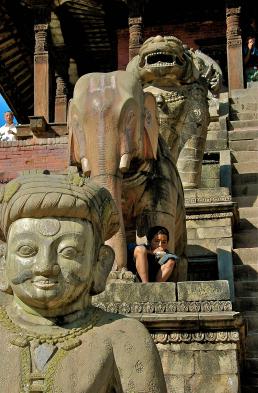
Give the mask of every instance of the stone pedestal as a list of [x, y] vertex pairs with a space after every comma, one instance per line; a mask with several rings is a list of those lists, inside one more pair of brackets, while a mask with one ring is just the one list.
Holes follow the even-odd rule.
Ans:
[[238, 218], [236, 203], [232, 202], [231, 196], [227, 187], [219, 187], [211, 189], [185, 190], [186, 217], [187, 233], [188, 239], [187, 254], [189, 259], [188, 272], [188, 276], [189, 280], [204, 280], [225, 279], [229, 281], [231, 296], [232, 301], [234, 298], [233, 272], [232, 265], [232, 249], [233, 247], [232, 228]]
[[228, 281], [219, 280], [206, 282], [154, 283], [143, 284], [129, 283], [110, 283], [103, 294], [93, 297], [93, 303], [108, 311], [121, 313], [139, 319], [149, 330], [156, 344], [160, 354], [169, 393], [205, 393], [210, 392], [217, 393], [222, 392], [235, 393], [239, 392], [243, 346], [245, 337], [245, 326], [239, 313], [232, 311]]

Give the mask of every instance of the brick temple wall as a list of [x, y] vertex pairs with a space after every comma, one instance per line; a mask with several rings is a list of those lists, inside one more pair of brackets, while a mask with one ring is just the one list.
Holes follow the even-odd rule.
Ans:
[[60, 137], [56, 138], [33, 138], [11, 142], [0, 142], [0, 182], [4, 183], [16, 177], [20, 172], [25, 170], [46, 169], [52, 171], [62, 171], [67, 167], [68, 159], [68, 150], [67, 137]]
[[[188, 23], [177, 25], [166, 25], [150, 27], [144, 27], [144, 40], [152, 36], [161, 35], [173, 35], [182, 40], [183, 43], [194, 49], [203, 49], [202, 43], [205, 37], [207, 40], [205, 47], [209, 53], [207, 53], [215, 59], [210, 52], [221, 50], [221, 45], [226, 44], [226, 21], [206, 21], [202, 22]], [[121, 29], [117, 31], [118, 47], [118, 69], [125, 69], [128, 62], [128, 48], [129, 34], [128, 29]]]

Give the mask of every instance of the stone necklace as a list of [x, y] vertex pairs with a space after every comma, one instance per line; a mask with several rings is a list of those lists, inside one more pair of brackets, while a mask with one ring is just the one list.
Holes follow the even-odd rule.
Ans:
[[81, 327], [68, 329], [66, 331], [51, 335], [40, 334], [35, 332], [29, 332], [15, 324], [10, 318], [4, 308], [0, 306], [0, 323], [8, 330], [14, 334], [9, 341], [13, 345], [21, 348], [21, 371], [20, 392], [23, 393], [36, 392], [34, 391], [49, 393], [53, 391], [53, 385], [55, 373], [58, 365], [67, 354], [71, 350], [81, 345], [82, 342], [80, 336], [93, 328], [100, 319], [103, 311], [91, 306], [87, 320], [83, 323]]

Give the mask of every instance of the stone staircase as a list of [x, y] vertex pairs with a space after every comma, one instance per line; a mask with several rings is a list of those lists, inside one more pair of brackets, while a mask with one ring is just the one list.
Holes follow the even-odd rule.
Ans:
[[234, 249], [233, 253], [234, 263], [235, 299], [234, 310], [242, 312], [247, 322], [247, 329], [245, 361], [242, 379], [242, 393], [253, 393], [258, 392], [258, 89], [246, 89], [232, 92], [230, 107], [230, 117], [229, 146], [231, 150], [232, 160], [232, 192], [233, 200], [237, 202], [239, 207], [239, 224], [233, 238]]

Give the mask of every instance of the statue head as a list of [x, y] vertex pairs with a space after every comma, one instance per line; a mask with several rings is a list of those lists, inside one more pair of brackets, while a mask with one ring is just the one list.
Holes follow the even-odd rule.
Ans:
[[104, 241], [110, 238], [118, 230], [118, 214], [112, 197], [106, 189], [97, 185], [90, 180], [82, 179], [78, 174], [62, 175], [37, 174], [31, 175], [23, 175], [10, 182], [1, 190], [0, 199], [0, 227], [7, 244], [5, 255], [2, 257], [1, 288], [14, 294], [14, 301], [50, 316], [61, 315], [86, 307], [89, 301], [90, 295], [99, 293], [104, 290], [107, 277], [112, 267], [114, 259], [114, 252], [109, 246], [104, 245]]
[[137, 56], [134, 57], [128, 64], [126, 70], [132, 72], [137, 73], [143, 85], [150, 83], [152, 84], [158, 82], [159, 86], [179, 86], [183, 84], [187, 84], [192, 82], [199, 78], [200, 74], [193, 61], [191, 52], [184, 46], [182, 41], [174, 36], [166, 36], [157, 35], [157, 36], [148, 38], [142, 45]]

